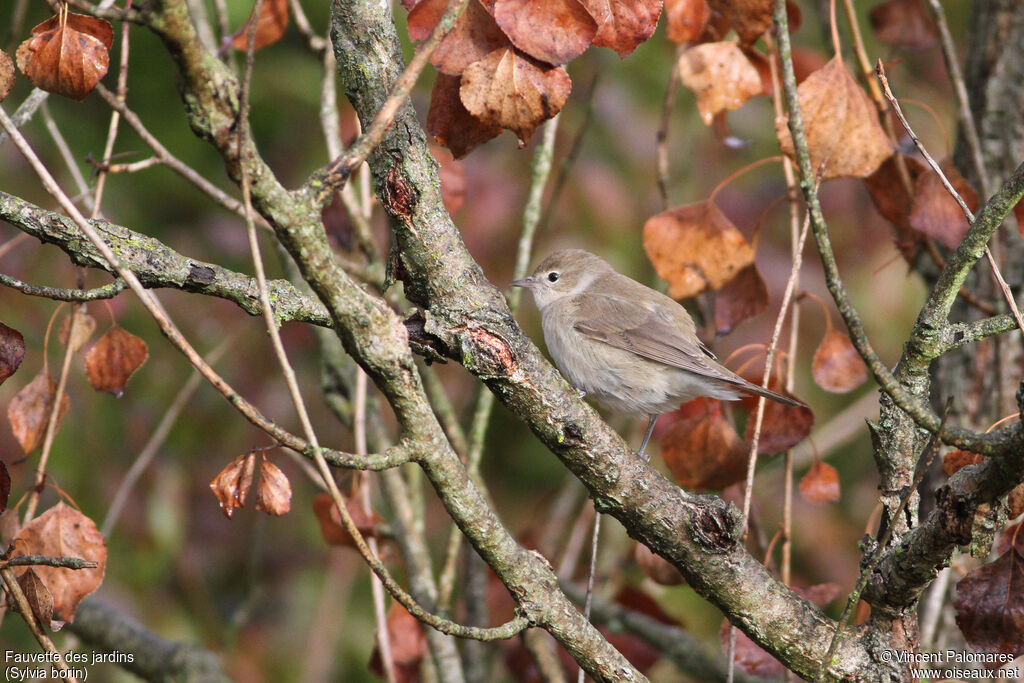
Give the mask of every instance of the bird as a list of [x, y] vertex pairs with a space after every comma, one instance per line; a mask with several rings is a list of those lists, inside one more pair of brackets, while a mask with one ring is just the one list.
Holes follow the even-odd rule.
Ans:
[[529, 290], [541, 315], [544, 338], [554, 363], [574, 388], [616, 412], [647, 415], [648, 424], [638, 455], [643, 459], [658, 416], [700, 396], [735, 401], [744, 393], [756, 394], [788, 406], [806, 406], [803, 402], [750, 382], [720, 364], [700, 340], [690, 314], [678, 302], [616, 271], [603, 259], [583, 249], [561, 249], [545, 257], [530, 276], [510, 283]]

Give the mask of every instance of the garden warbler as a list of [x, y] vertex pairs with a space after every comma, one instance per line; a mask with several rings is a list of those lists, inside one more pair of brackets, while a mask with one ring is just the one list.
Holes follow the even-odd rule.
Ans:
[[638, 454], [642, 457], [658, 416], [696, 397], [704, 396], [735, 401], [742, 392], [753, 393], [793, 407], [803, 403], [752, 383], [722, 366], [699, 340], [693, 319], [678, 302], [615, 271], [606, 261], [582, 249], [563, 249], [546, 257], [530, 277], [510, 283], [530, 290], [541, 315], [545, 340], [554, 362], [573, 386], [615, 411], [649, 416], [647, 430]]

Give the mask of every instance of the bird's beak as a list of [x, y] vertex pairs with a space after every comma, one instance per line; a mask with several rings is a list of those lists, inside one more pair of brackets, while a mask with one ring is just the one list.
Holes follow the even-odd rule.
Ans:
[[532, 288], [536, 282], [532, 278], [526, 278], [513, 281], [510, 284], [511, 287], [517, 287]]

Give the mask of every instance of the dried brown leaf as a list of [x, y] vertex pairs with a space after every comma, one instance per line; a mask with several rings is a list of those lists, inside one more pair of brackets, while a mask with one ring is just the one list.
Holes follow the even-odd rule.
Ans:
[[597, 32], [593, 39], [593, 45], [600, 47], [608, 47], [615, 50], [622, 59], [632, 53], [638, 45], [646, 41], [654, 33], [662, 7], [662, 0], [580, 0], [597, 23]]
[[[579, 0], [497, 0], [493, 5], [493, 16], [498, 25], [518, 49], [537, 60], [552, 65], [563, 65], [580, 55], [592, 42], [597, 32], [597, 22]], [[473, 107], [466, 105], [473, 112]]]
[[895, 153], [888, 159], [873, 173], [864, 179], [865, 186], [869, 193], [876, 208], [895, 228], [898, 248], [908, 262], [913, 262], [920, 247], [921, 234], [910, 225], [910, 215], [913, 199], [907, 192], [901, 177], [899, 166], [901, 160], [906, 169], [909, 182], [912, 188], [925, 169], [922, 163], [911, 157]]
[[711, 201], [703, 201], [660, 213], [647, 220], [643, 232], [644, 247], [658, 274], [669, 283], [669, 295], [677, 299], [692, 297], [707, 289], [719, 289], [754, 261], [753, 249], [732, 222]]
[[846, 393], [858, 387], [867, 380], [867, 368], [857, 351], [848, 337], [835, 329], [831, 329], [826, 332], [813, 357], [812, 364], [812, 374], [815, 381], [825, 391], [836, 393]]
[[760, 37], [771, 25], [772, 0], [707, 0], [712, 9], [724, 16], [735, 30], [744, 44], [750, 44], [756, 42]]
[[761, 94], [763, 87], [760, 74], [735, 42], [714, 42], [695, 45], [685, 50], [679, 58], [679, 70], [681, 81], [695, 93], [699, 110], [706, 125], [711, 125], [716, 114], [720, 112], [737, 109], [753, 96]]
[[471, 114], [464, 106], [460, 97], [460, 77], [438, 74], [433, 89], [427, 119], [427, 129], [439, 143], [450, 150], [456, 159], [462, 158], [478, 146], [500, 134], [503, 130], [500, 126], [483, 122]]
[[[75, 557], [94, 562], [99, 566], [91, 569], [73, 569], [39, 566], [31, 567], [53, 596], [53, 621], [72, 622], [79, 602], [99, 587], [103, 579], [107, 556], [105, 541], [92, 520], [77, 510], [61, 502], [51, 508], [22, 528], [14, 542], [19, 553], [27, 555], [35, 554], [56, 557]], [[20, 575], [30, 568], [22, 567], [14, 570]]]
[[[329, 494], [321, 493], [316, 496], [313, 501], [314, 513], [320, 525], [321, 531], [325, 541], [330, 544], [351, 547], [355, 547], [354, 540], [342, 524], [341, 517]], [[371, 537], [378, 537], [377, 526], [382, 520], [374, 510], [369, 518], [365, 513], [359, 500], [353, 497], [346, 500], [346, 507], [357, 529], [364, 538]]]
[[679, 571], [669, 562], [649, 549], [646, 545], [638, 542], [635, 547], [634, 556], [636, 562], [644, 574], [660, 585], [675, 586], [685, 583], [685, 579]]
[[[950, 249], [955, 249], [962, 240], [969, 227], [969, 223], [959, 204], [950, 194], [937, 174], [933, 170], [929, 169], [917, 177], [915, 184], [915, 195], [908, 219], [910, 226]], [[947, 158], [940, 162], [939, 166], [953, 187], [963, 199], [972, 213], [976, 211], [979, 201], [977, 193], [955, 168], [951, 159]]]
[[689, 43], [697, 41], [702, 35], [711, 17], [711, 9], [706, 0], [665, 0], [664, 9], [668, 25], [668, 38], [677, 43]]
[[2, 50], [0, 50], [0, 102], [6, 99], [15, 81], [15, 69], [14, 64], [10, 57]]
[[[454, 76], [460, 75], [467, 66], [487, 56], [490, 52], [510, 44], [509, 39], [478, 0], [471, 0], [465, 10], [431, 56], [431, 62], [439, 72]], [[448, 5], [448, 0], [422, 0], [409, 12], [408, 28], [411, 40], [420, 41], [427, 39]]]
[[219, 472], [209, 484], [211, 489], [218, 499], [223, 513], [229, 520], [233, 516], [235, 509], [243, 507], [253, 481], [257, 451], [252, 451], [236, 458]]
[[[44, 436], [47, 422], [56, 394], [57, 384], [46, 371], [42, 370], [31, 382], [15, 395], [8, 407], [8, 418], [15, 436], [27, 455], [41, 443]], [[70, 399], [65, 391], [61, 396], [57, 412], [56, 423], [58, 429], [70, 406]]]
[[106, 73], [109, 65], [109, 49], [112, 43], [113, 33], [109, 23], [89, 16], [67, 13], [62, 21], [59, 14], [33, 28], [32, 37], [20, 44], [16, 54], [18, 67], [34, 85], [43, 90], [78, 100], [84, 99]]
[[524, 146], [538, 125], [556, 115], [565, 103], [571, 89], [571, 81], [565, 69], [542, 64], [510, 47], [491, 52], [486, 58], [468, 66], [462, 75], [460, 97], [467, 111], [486, 125], [494, 125], [512, 131]]
[[720, 401], [708, 400], [703, 403], [706, 410], [676, 421], [662, 439], [662, 457], [680, 486], [693, 489], [721, 489], [745, 478], [748, 450], [731, 425], [722, 415]]
[[[814, 413], [808, 406], [786, 406], [770, 400], [766, 402], [757, 452], [761, 455], [770, 455], [782, 452], [791, 448], [805, 439], [809, 435], [814, 423]], [[752, 442], [755, 421], [753, 411], [757, 401], [757, 396], [746, 396], [741, 399], [742, 404], [750, 407], [751, 416], [746, 425], [744, 439], [748, 444]], [[788, 395], [779, 385], [777, 381], [771, 380], [768, 387], [774, 391]], [[760, 385], [760, 377], [755, 380]]]
[[264, 0], [260, 8], [258, 18], [251, 13], [244, 25], [231, 36], [231, 45], [235, 50], [246, 51], [248, 44], [248, 34], [254, 20], [256, 21], [256, 26], [254, 40], [254, 50], [258, 50], [281, 39], [286, 31], [289, 20], [289, 13], [288, 0]]
[[23, 336], [19, 331], [0, 323], [0, 385], [17, 370], [23, 360], [25, 352], [25, 344]]
[[985, 456], [965, 450], [957, 449], [945, 454], [942, 461], [942, 470], [947, 477], [951, 476], [964, 467], [970, 465], [978, 464], [984, 461]]
[[739, 324], [763, 312], [767, 308], [769, 301], [767, 287], [755, 264], [751, 264], [745, 267], [733, 278], [720, 289], [715, 297], [715, 317], [716, 333], [721, 336], [728, 334]]
[[800, 492], [804, 499], [813, 503], [830, 503], [837, 502], [841, 496], [837, 470], [829, 464], [816, 460], [808, 471], [802, 478], [799, 485]]
[[29, 567], [17, 579], [18, 584], [27, 601], [34, 616], [39, 624], [45, 628], [51, 628], [53, 620], [53, 597], [50, 591], [36, 573], [33, 567]]
[[[873, 173], [893, 152], [893, 146], [878, 122], [876, 110], [870, 99], [849, 73], [839, 57], [834, 57], [822, 68], [809, 75], [797, 88], [812, 167], [816, 172], [823, 167], [823, 179], [846, 176], [865, 177]], [[787, 118], [776, 119], [776, 128], [783, 153], [793, 157], [793, 148]]]
[[[396, 603], [388, 609], [386, 620], [388, 635], [391, 647], [391, 657], [397, 683], [418, 683], [420, 666], [426, 652], [426, 634], [422, 624], [401, 605]], [[384, 677], [384, 672], [379, 645], [379, 643], [374, 646], [368, 669], [377, 676]]]
[[921, 0], [889, 0], [873, 7], [868, 15], [877, 39], [882, 42], [887, 43], [908, 51], [917, 51], [929, 48], [938, 43], [938, 30], [932, 17]]
[[62, 344], [67, 345], [72, 322], [73, 317], [75, 321], [74, 336], [71, 343], [73, 353], [79, 351], [92, 335], [95, 330], [97, 324], [95, 318], [87, 313], [76, 307], [72, 316], [66, 316], [62, 322], [59, 333], [59, 338]]
[[[1014, 544], [994, 561], [971, 571], [958, 583], [954, 605], [957, 623], [972, 649], [977, 652], [1018, 656], [1024, 653], [1024, 592], [1019, 588], [1024, 582], [1024, 558]], [[984, 663], [988, 668], [998, 668], [1003, 662]]]
[[261, 453], [259, 483], [256, 494], [256, 509], [271, 515], [280, 516], [286, 514], [290, 511], [290, 503], [292, 495], [292, 491], [289, 480], [279, 468], [267, 459], [265, 454]]
[[97, 391], [110, 392], [119, 398], [123, 393], [126, 385], [133, 374], [148, 358], [148, 349], [146, 343], [140, 338], [128, 332], [115, 324], [88, 352], [85, 359], [86, 372], [90, 383]]

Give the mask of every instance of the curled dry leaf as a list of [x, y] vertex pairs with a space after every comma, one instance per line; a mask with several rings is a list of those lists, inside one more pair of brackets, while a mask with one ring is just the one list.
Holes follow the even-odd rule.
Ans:
[[[1019, 588], [1024, 580], [1024, 559], [1016, 544], [1012, 545], [994, 561], [970, 572], [958, 583], [954, 605], [957, 623], [972, 649], [977, 652], [1010, 654], [1015, 657], [1024, 654], [1024, 592]], [[984, 663], [988, 668], [998, 668], [1003, 662]]]
[[900, 163], [906, 169], [907, 180], [912, 189], [926, 168], [922, 163], [911, 157], [895, 153], [888, 159], [873, 173], [864, 179], [865, 186], [876, 208], [896, 229], [897, 246], [908, 263], [913, 262], [920, 247], [921, 234], [910, 225], [910, 214], [913, 198], [907, 191], [901, 178]]
[[[355, 547], [354, 540], [342, 524], [341, 517], [329, 494], [321, 493], [316, 496], [313, 501], [314, 513], [320, 525], [321, 531], [325, 541], [330, 544], [351, 547]], [[355, 524], [357, 529], [363, 537], [378, 537], [377, 524], [382, 521], [374, 510], [368, 518], [363, 509], [361, 503], [354, 496], [346, 500], [346, 507]]]
[[[449, 34], [443, 39], [431, 56], [431, 63], [441, 73], [455, 76], [460, 75], [467, 66], [483, 58], [496, 49], [510, 45], [509, 39], [478, 0], [470, 0], [463, 14], [458, 18]], [[448, 5], [448, 0], [422, 0], [409, 12], [408, 27], [410, 38], [415, 41], [422, 41], [427, 39]]]
[[804, 499], [813, 503], [830, 503], [837, 502], [840, 497], [840, 486], [836, 469], [830, 465], [816, 459], [812, 466], [802, 478], [799, 485], [800, 492]]
[[119, 398], [123, 393], [126, 385], [133, 374], [148, 358], [148, 349], [146, 343], [140, 338], [126, 331], [118, 325], [114, 325], [88, 352], [85, 360], [86, 372], [90, 383], [95, 390], [110, 392]]
[[[79, 602], [99, 587], [103, 579], [107, 555], [105, 541], [92, 520], [77, 510], [61, 502], [48, 510], [21, 529], [14, 542], [19, 553], [26, 555], [44, 555], [56, 557], [75, 557], [98, 563], [96, 568], [76, 570], [43, 566], [36, 566], [32, 568], [53, 596], [53, 621], [72, 622]], [[14, 570], [20, 575], [29, 567], [21, 567]]]
[[61, 343], [67, 345], [69, 341], [69, 335], [71, 328], [71, 320], [75, 320], [73, 337], [71, 341], [72, 352], [74, 353], [80, 350], [85, 343], [91, 336], [95, 330], [96, 326], [96, 322], [95, 318], [76, 306], [72, 315], [64, 318], [60, 327], [59, 336]]
[[754, 262], [744, 268], [718, 291], [714, 304], [716, 332], [721, 337], [731, 332], [738, 324], [758, 315], [768, 308], [769, 298], [767, 287]]
[[231, 519], [236, 508], [243, 507], [249, 491], [252, 485], [255, 467], [256, 451], [252, 451], [236, 458], [218, 473], [209, 485], [219, 501], [222, 511], [227, 518]]
[[276, 42], [282, 38], [288, 26], [289, 16], [288, 0], [264, 0], [257, 17], [251, 14], [245, 23], [231, 38], [231, 45], [235, 50], [246, 51], [248, 43], [248, 34], [254, 20], [256, 21], [256, 26], [254, 40], [254, 51]]
[[[780, 662], [754, 642], [744, 633], [737, 628], [735, 635], [734, 661], [736, 666], [748, 674], [767, 678], [779, 676], [785, 669]], [[728, 653], [729, 633], [729, 621], [724, 619], [719, 634], [723, 653]]]
[[13, 62], [6, 52], [0, 49], [0, 102], [6, 99], [15, 81], [15, 70]]
[[518, 52], [513, 48], [503, 48], [492, 52], [485, 58], [469, 66], [462, 74], [460, 96], [466, 110], [486, 125], [494, 125], [512, 131], [524, 146], [538, 125], [556, 115], [565, 103], [571, 89], [571, 81], [565, 69], [544, 64]]
[[848, 337], [835, 329], [828, 329], [814, 354], [812, 364], [812, 374], [815, 381], [822, 389], [835, 393], [845, 393], [853, 390], [865, 382], [867, 378], [867, 368], [857, 351]]
[[64, 12], [32, 28], [32, 37], [20, 44], [16, 54], [18, 67], [34, 85], [43, 90], [78, 100], [84, 99], [106, 73], [109, 65], [109, 50], [112, 44], [113, 32], [109, 22], [88, 16]]
[[896, 46], [908, 51], [917, 51], [929, 48], [938, 43], [938, 32], [935, 22], [921, 0], [889, 0], [873, 7], [869, 14], [870, 22], [877, 38], [882, 42]]
[[50, 591], [36, 573], [33, 567], [28, 567], [26, 571], [19, 576], [17, 580], [19, 586], [26, 599], [35, 618], [41, 626], [55, 630], [60, 627], [53, 628], [53, 597]]
[[964, 467], [970, 465], [978, 464], [984, 461], [985, 456], [965, 450], [955, 449], [945, 454], [942, 461], [942, 470], [947, 477], [951, 476]]
[[721, 489], [743, 479], [746, 471], [748, 450], [731, 425], [722, 415], [720, 401], [708, 399], [703, 401], [705, 410], [676, 421], [662, 439], [662, 457], [680, 486], [692, 489]]
[[503, 128], [492, 123], [485, 123], [471, 114], [464, 106], [460, 97], [460, 77], [438, 74], [433, 89], [427, 119], [427, 129], [441, 145], [449, 149], [455, 159], [461, 159], [478, 146], [500, 134]]
[[[955, 249], [962, 240], [969, 227], [969, 223], [959, 204], [946, 189], [938, 175], [932, 169], [928, 169], [917, 177], [915, 184], [915, 195], [908, 219], [910, 226], [932, 238], [948, 248]], [[972, 213], [977, 210], [979, 201], [977, 193], [955, 168], [950, 158], [946, 158], [938, 165], [953, 187], [962, 198]]]
[[[41, 442], [44, 436], [48, 419], [56, 394], [57, 384], [44, 369], [14, 397], [8, 407], [8, 418], [15, 436], [26, 454], [32, 452]], [[70, 401], [67, 393], [63, 392], [59, 402], [56, 418], [56, 426], [59, 427], [70, 406]]]
[[25, 352], [25, 342], [22, 334], [15, 329], [0, 323], [0, 385], [17, 370], [23, 360]]
[[278, 467], [268, 460], [265, 454], [261, 453], [259, 482], [256, 494], [256, 509], [271, 515], [280, 516], [286, 514], [290, 511], [290, 503], [292, 495], [292, 490], [288, 478]]
[[[426, 634], [422, 624], [401, 605], [395, 602], [387, 611], [386, 622], [391, 651], [391, 659], [398, 683], [415, 683], [419, 681], [420, 666], [426, 653]], [[381, 660], [380, 643], [376, 643], [370, 659], [369, 670], [377, 676], [384, 677], [384, 668]]]
[[669, 283], [669, 296], [678, 299], [692, 297], [707, 289], [719, 289], [754, 261], [753, 249], [732, 222], [710, 201], [704, 201], [659, 213], [646, 221], [643, 232], [644, 249], [659, 275]]
[[[878, 122], [876, 110], [870, 99], [849, 73], [839, 57], [833, 57], [825, 66], [811, 74], [798, 87], [798, 94], [812, 167], [816, 173], [822, 168], [824, 179], [846, 176], [865, 177], [873, 173], [893, 152], [893, 146]], [[787, 118], [776, 119], [776, 127], [782, 151], [789, 156], [794, 156]]]
[[637, 564], [644, 574], [660, 585], [675, 586], [685, 583], [685, 579], [677, 569], [669, 562], [649, 549], [646, 545], [638, 542], [635, 547], [634, 556]]
[[761, 94], [763, 87], [759, 72], [736, 44], [732, 42], [714, 42], [695, 45], [685, 50], [679, 57], [679, 72], [682, 83], [695, 92], [699, 110], [706, 125], [711, 125], [717, 113], [737, 109], [753, 96]]
[[552, 65], [563, 65], [580, 55], [592, 42], [597, 32], [598, 24], [579, 0], [497, 0], [493, 5], [493, 16], [498, 25], [518, 49], [537, 60]]
[[734, 29], [744, 44], [755, 43], [772, 24], [771, 14], [773, 6], [773, 0], [708, 0], [709, 4], [713, 10], [723, 15]]
[[711, 17], [711, 9], [706, 0], [665, 0], [664, 8], [668, 26], [668, 38], [677, 43], [687, 43], [696, 42], [702, 35]]
[[[808, 437], [814, 424], [814, 413], [808, 406], [787, 406], [768, 400], [765, 407], [758, 448], [759, 455], [771, 455], [788, 450]], [[749, 445], [752, 441], [755, 422], [754, 415], [758, 396], [744, 396], [740, 402], [749, 408], [751, 415], [746, 424], [744, 439]], [[785, 395], [789, 395], [774, 379], [769, 382], [769, 388]], [[762, 379], [759, 377], [751, 381], [760, 384]]]
[[615, 50], [622, 59], [632, 53], [638, 45], [644, 42], [654, 34], [662, 8], [663, 0], [581, 0], [589, 13], [597, 21], [597, 31], [592, 43], [599, 47], [608, 47]]

